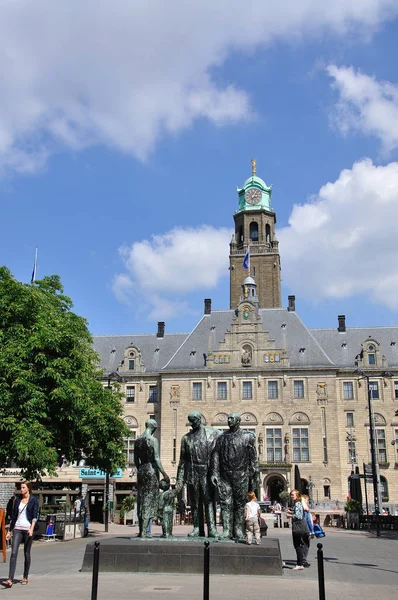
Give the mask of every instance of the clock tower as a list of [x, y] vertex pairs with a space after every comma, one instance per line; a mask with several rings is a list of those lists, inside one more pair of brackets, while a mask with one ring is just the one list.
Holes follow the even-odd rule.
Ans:
[[[234, 215], [235, 231], [230, 244], [230, 308], [235, 309], [240, 300], [242, 283], [247, 276], [254, 278], [257, 286], [258, 308], [281, 308], [281, 270], [278, 243], [275, 234], [276, 215], [271, 206], [272, 186], [267, 186], [263, 180], [256, 175], [256, 161], [252, 159], [252, 176], [247, 179], [241, 188], [237, 188], [239, 205], [238, 210]], [[243, 262], [248, 249], [250, 254], [249, 269], [243, 268]]]

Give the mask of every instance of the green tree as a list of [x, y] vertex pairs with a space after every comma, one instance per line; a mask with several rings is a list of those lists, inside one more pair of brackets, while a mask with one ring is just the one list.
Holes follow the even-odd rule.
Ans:
[[129, 433], [121, 417], [122, 409], [117, 385], [105, 389], [99, 380], [98, 357], [92, 347], [92, 340], [86, 320], [72, 312], [72, 301], [64, 294], [59, 276], [46, 277], [32, 284], [24, 284], [16, 281], [6, 267], [0, 267], [0, 467], [15, 462], [28, 478], [47, 473], [53, 474], [62, 457], [69, 461], [79, 460], [84, 455], [89, 466], [112, 472], [124, 466], [123, 439]]

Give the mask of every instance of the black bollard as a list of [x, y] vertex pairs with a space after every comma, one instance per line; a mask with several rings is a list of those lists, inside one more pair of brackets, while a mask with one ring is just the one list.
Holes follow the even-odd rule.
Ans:
[[98, 586], [99, 559], [100, 547], [100, 542], [96, 541], [94, 545], [93, 564], [92, 581], [92, 585], [91, 600], [97, 600]]
[[324, 569], [323, 546], [320, 542], [316, 545], [318, 549], [317, 552], [318, 578], [319, 600], [325, 600], [325, 588]]
[[209, 576], [210, 554], [210, 542], [206, 541], [204, 544], [204, 570], [203, 593], [203, 600], [209, 600]]

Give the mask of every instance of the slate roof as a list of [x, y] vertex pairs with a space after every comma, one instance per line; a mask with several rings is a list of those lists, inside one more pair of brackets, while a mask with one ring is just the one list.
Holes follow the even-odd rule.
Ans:
[[170, 359], [188, 335], [189, 334], [165, 334], [164, 337], [158, 338], [156, 334], [152, 334], [136, 335], [132, 334], [103, 336], [95, 336], [93, 342], [94, 348], [100, 356], [100, 368], [104, 368], [107, 373], [116, 371], [124, 357], [124, 350], [131, 345], [136, 346], [141, 352], [142, 358], [145, 365], [145, 373], [154, 373], [159, 372]]
[[[289, 311], [285, 308], [259, 309], [264, 331], [269, 331], [269, 338], [275, 341], [275, 348], [280, 349], [286, 348], [290, 362], [290, 368], [355, 368], [355, 358], [361, 352], [362, 344], [371, 337], [380, 344], [380, 353], [386, 356], [387, 361], [386, 368], [398, 367], [398, 327], [375, 327], [349, 328], [343, 333], [335, 329], [308, 329], [294, 311]], [[94, 337], [94, 347], [101, 357], [101, 367], [108, 372], [116, 371], [124, 355], [124, 350], [130, 345], [134, 345], [141, 351], [146, 373], [155, 373], [171, 371], [189, 371], [202, 370], [204, 366], [204, 354], [208, 355], [209, 337], [213, 351], [218, 350], [219, 345], [225, 338], [225, 334], [231, 327], [234, 310], [215, 310], [209, 315], [204, 315], [190, 334], [165, 334], [163, 338], [158, 338], [156, 334], [100, 336]], [[263, 370], [269, 370], [266, 365]]]
[[[262, 319], [263, 331], [269, 331], [269, 338], [275, 341], [275, 347], [279, 349], [286, 347], [290, 361], [290, 367], [329, 367], [333, 366], [329, 358], [295, 312], [290, 312], [285, 308], [279, 309], [260, 309], [259, 313]], [[209, 340], [210, 336], [212, 350], [216, 351], [220, 342], [224, 340], [226, 331], [230, 330], [234, 313], [233, 309], [223, 311], [214, 311], [209, 315], [204, 315], [196, 327], [186, 339], [176, 353], [165, 367], [165, 370], [189, 370], [202, 369], [204, 365], [203, 354], [208, 354]], [[300, 348], [304, 348], [304, 352], [300, 352]]]
[[[347, 328], [347, 332], [340, 332], [336, 329], [310, 329], [313, 336], [323, 348], [327, 349], [328, 355], [334, 364], [342, 368], [347, 367], [352, 367], [355, 363], [355, 357], [361, 352], [363, 343], [368, 339], [372, 339], [380, 344], [380, 353], [386, 356], [387, 362], [386, 368], [391, 367], [398, 367], [398, 327], [363, 327], [359, 328]], [[377, 370], [380, 371], [380, 365]]]

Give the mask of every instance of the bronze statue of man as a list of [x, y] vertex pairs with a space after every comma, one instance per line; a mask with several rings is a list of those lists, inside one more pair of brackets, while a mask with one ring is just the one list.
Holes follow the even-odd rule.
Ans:
[[191, 426], [191, 430], [181, 438], [181, 444], [180, 457], [177, 474], [177, 490], [181, 489], [183, 485], [187, 485], [193, 521], [193, 531], [187, 535], [191, 537], [205, 536], [203, 513], [205, 514], [208, 532], [208, 537], [217, 537], [214, 507], [214, 490], [211, 485], [209, 472], [211, 457], [219, 431], [202, 425], [200, 412], [193, 411], [189, 413], [188, 420]]
[[211, 478], [213, 485], [217, 487], [220, 501], [223, 530], [222, 537], [239, 539], [244, 538], [244, 514], [248, 491], [256, 491], [259, 484], [259, 469], [256, 451], [254, 434], [240, 429], [241, 416], [237, 413], [229, 413], [228, 418], [229, 430], [225, 431], [218, 437], [212, 457]]
[[159, 457], [159, 448], [158, 441], [153, 434], [157, 428], [157, 422], [153, 419], [148, 419], [145, 424], [145, 432], [135, 440], [134, 451], [134, 460], [137, 470], [137, 508], [139, 527], [139, 537], [149, 537], [147, 530], [150, 519], [157, 516], [159, 492], [159, 471], [167, 482], [171, 481], [165, 472]]

